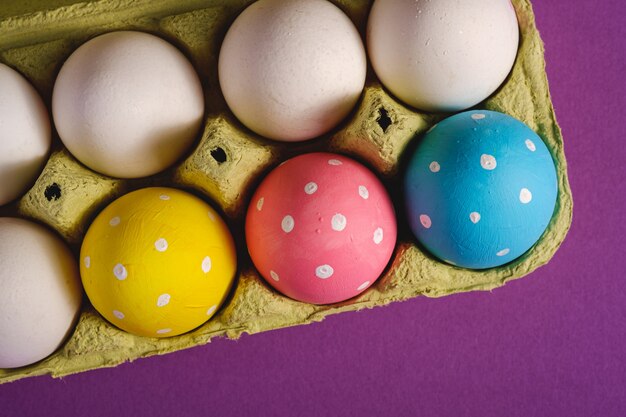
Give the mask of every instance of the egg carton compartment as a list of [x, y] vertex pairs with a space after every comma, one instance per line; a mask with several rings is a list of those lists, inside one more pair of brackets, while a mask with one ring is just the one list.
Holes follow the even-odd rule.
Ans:
[[[0, 369], [0, 383], [35, 375], [49, 374], [58, 377], [94, 368], [109, 367], [141, 357], [162, 354], [203, 344], [218, 336], [232, 337], [323, 320], [327, 315], [373, 307], [421, 296], [437, 297], [470, 290], [490, 290], [529, 273], [549, 261], [565, 237], [572, 219], [572, 197], [568, 182], [562, 136], [553, 111], [546, 78], [542, 44], [529, 0], [513, 0], [520, 28], [520, 44], [514, 68], [500, 90], [475, 108], [502, 111], [523, 121], [541, 136], [552, 154], [557, 170], [559, 191], [554, 215], [543, 237], [525, 255], [502, 267], [477, 271], [446, 265], [424, 252], [410, 235], [401, 200], [401, 175], [405, 151], [446, 114], [422, 113], [401, 104], [380, 85], [370, 67], [361, 100], [346, 122], [321, 139], [297, 144], [272, 142], [255, 135], [240, 124], [227, 108], [217, 81], [217, 58], [222, 40], [230, 24], [251, 1], [214, 0], [158, 1], [106, 0], [76, 3], [68, 0], [55, 0], [8, 6], [0, 11], [0, 61], [20, 71], [36, 86], [50, 110], [53, 82], [64, 60], [87, 39], [109, 31], [126, 29], [151, 32], [173, 43], [190, 58], [202, 80], [206, 102], [205, 120], [194, 149], [173, 167], [153, 177], [135, 180], [112, 179], [91, 171], [72, 157], [55, 136], [52, 154], [34, 186], [18, 201], [0, 209], [0, 214], [32, 218], [53, 228], [69, 243], [77, 256], [84, 233], [97, 213], [116, 198], [133, 189], [157, 185], [191, 189], [224, 213], [238, 244], [239, 274], [230, 298], [215, 317], [194, 331], [175, 337], [161, 339], [140, 337], [121, 331], [101, 318], [86, 299], [74, 333], [56, 353], [35, 364], [17, 369]], [[243, 222], [251, 194], [263, 176], [286, 158], [309, 151], [332, 151], [352, 156], [377, 172], [392, 195], [398, 216], [399, 236], [394, 255], [384, 275], [369, 289], [355, 299], [332, 305], [311, 305], [289, 299], [270, 288], [253, 268], [244, 246]], [[349, 15], [363, 36], [371, 1], [343, 0], [334, 2]]]

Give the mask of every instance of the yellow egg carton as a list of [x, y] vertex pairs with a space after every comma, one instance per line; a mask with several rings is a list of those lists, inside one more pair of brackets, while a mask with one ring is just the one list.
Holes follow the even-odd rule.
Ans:
[[[105, 0], [76, 3], [70, 0], [37, 0], [0, 6], [0, 61], [20, 71], [36, 86], [50, 109], [51, 95], [56, 75], [66, 58], [80, 45], [96, 35], [115, 30], [138, 30], [156, 34], [180, 48], [191, 60], [202, 79], [206, 101], [205, 123], [193, 150], [170, 169], [153, 177], [136, 180], [112, 179], [90, 171], [67, 153], [55, 133], [53, 153], [35, 184], [20, 200], [0, 209], [0, 214], [36, 219], [56, 230], [78, 253], [83, 236], [96, 214], [114, 199], [131, 190], [154, 185], [172, 186], [187, 189], [211, 201], [225, 216], [238, 244], [239, 274], [231, 297], [212, 320], [185, 335], [162, 339], [138, 337], [119, 330], [104, 320], [85, 300], [75, 331], [62, 347], [47, 359], [23, 368], [0, 371], [0, 383], [34, 375], [49, 374], [58, 377], [90, 369], [115, 366], [123, 362], [204, 344], [218, 336], [237, 338], [244, 332], [249, 334], [319, 321], [332, 314], [369, 308], [424, 295], [432, 298], [472, 290], [489, 290], [527, 274], [549, 261], [564, 239], [572, 219], [572, 198], [568, 181], [561, 132], [555, 118], [547, 84], [542, 44], [529, 0], [513, 0], [520, 27], [520, 45], [514, 68], [504, 84], [478, 108], [500, 111], [522, 120], [540, 135], [552, 153], [557, 168], [559, 191], [554, 217], [545, 233], [533, 248], [507, 266], [478, 271], [458, 268], [435, 260], [416, 245], [404, 218], [400, 188], [404, 149], [445, 115], [423, 113], [402, 105], [383, 88], [369, 67], [365, 89], [355, 110], [343, 124], [323, 138], [300, 144], [279, 143], [266, 140], [245, 129], [228, 110], [218, 85], [217, 62], [221, 42], [231, 22], [252, 0]], [[253, 190], [263, 176], [287, 157], [306, 152], [327, 150], [349, 155], [366, 164], [382, 177], [393, 197], [398, 214], [399, 237], [395, 253], [385, 273], [370, 289], [354, 299], [334, 305], [310, 305], [292, 300], [271, 289], [254, 269], [246, 253], [243, 231], [244, 213]], [[363, 36], [371, 1], [339, 0], [334, 2], [352, 19]]]

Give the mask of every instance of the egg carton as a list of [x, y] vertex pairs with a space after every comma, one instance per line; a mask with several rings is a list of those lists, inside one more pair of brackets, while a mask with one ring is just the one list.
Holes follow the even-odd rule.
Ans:
[[[57, 377], [96, 368], [110, 367], [142, 357], [166, 353], [207, 343], [214, 337], [238, 338], [243, 332], [249, 334], [323, 320], [327, 315], [370, 308], [419, 296], [438, 297], [471, 290], [490, 290], [527, 274], [549, 261], [564, 239], [572, 220], [572, 198], [568, 181], [561, 132], [554, 115], [546, 77], [542, 43], [534, 21], [531, 4], [526, 0], [513, 0], [520, 27], [520, 46], [513, 70], [503, 85], [488, 99], [475, 107], [503, 112], [524, 121], [546, 142], [556, 164], [559, 190], [554, 216], [540, 240], [523, 256], [504, 266], [487, 270], [467, 270], [439, 262], [419, 247], [410, 233], [402, 205], [401, 178], [406, 156], [425, 131], [447, 115], [419, 112], [398, 102], [384, 89], [369, 66], [366, 85], [357, 107], [342, 125], [320, 139], [303, 143], [277, 143], [262, 138], [243, 127], [228, 110], [217, 80], [217, 59], [221, 42], [230, 24], [252, 0], [156, 0], [101, 0], [70, 4], [69, 0], [37, 1], [0, 7], [0, 61], [20, 71], [36, 86], [50, 110], [53, 83], [62, 64], [77, 47], [96, 35], [116, 30], [139, 30], [155, 34], [173, 43], [190, 58], [201, 78], [206, 101], [205, 123], [193, 150], [167, 171], [145, 179], [123, 180], [106, 177], [89, 170], [70, 155], [54, 132], [53, 152], [34, 186], [20, 200], [0, 208], [0, 214], [34, 219], [56, 230], [78, 254], [82, 238], [97, 213], [113, 200], [131, 190], [156, 185], [183, 188], [210, 201], [224, 215], [238, 244], [239, 272], [232, 294], [216, 316], [199, 328], [179, 336], [161, 339], [140, 337], [121, 331], [104, 320], [85, 299], [78, 323], [72, 335], [58, 351], [38, 363], [18, 369], [0, 370], [0, 383], [45, 373]], [[289, 299], [270, 288], [253, 268], [244, 244], [243, 224], [246, 206], [261, 178], [286, 158], [309, 151], [331, 151], [351, 156], [368, 166], [382, 178], [395, 203], [398, 216], [399, 236], [394, 254], [383, 276], [368, 290], [354, 299], [331, 305], [311, 305]], [[335, 3], [352, 19], [363, 37], [371, 1], [339, 0]]]

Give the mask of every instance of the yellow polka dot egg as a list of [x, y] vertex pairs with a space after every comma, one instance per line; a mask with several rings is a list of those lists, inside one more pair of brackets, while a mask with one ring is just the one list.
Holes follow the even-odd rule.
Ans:
[[236, 273], [236, 251], [232, 237], [226, 225], [215, 210], [204, 201], [188, 193], [173, 188], [144, 188], [122, 196], [104, 209], [91, 224], [81, 247], [81, 276], [85, 290], [92, 304], [101, 315], [116, 326], [135, 335], [154, 337], [169, 337], [187, 332], [199, 326], [212, 317], [228, 295]]

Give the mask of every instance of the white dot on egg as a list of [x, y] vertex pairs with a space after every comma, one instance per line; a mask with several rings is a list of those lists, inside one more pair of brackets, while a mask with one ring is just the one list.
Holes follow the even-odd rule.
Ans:
[[209, 272], [211, 270], [212, 266], [212, 262], [210, 257], [208, 256], [206, 256], [203, 260], [201, 265], [202, 269], [202, 270], [205, 274]]
[[281, 227], [284, 232], [287, 233], [291, 232], [294, 228], [295, 224], [295, 221], [291, 215], [286, 215], [283, 219], [281, 223]]
[[326, 279], [332, 276], [334, 272], [334, 270], [330, 265], [326, 264], [317, 267], [315, 271], [315, 275], [319, 278], [322, 279]]
[[310, 182], [305, 185], [304, 190], [306, 194], [310, 195], [316, 192], [318, 188], [318, 185], [314, 182]]
[[114, 276], [119, 280], [124, 280], [127, 278], [128, 274], [127, 270], [124, 266], [124, 265], [118, 263], [114, 266], [113, 271]]
[[486, 170], [493, 170], [497, 167], [497, 162], [494, 156], [486, 154], [482, 154], [480, 158], [480, 163], [482, 167]]
[[454, 266], [456, 266], [456, 263], [452, 261], [445, 259], [444, 258], [444, 262], [445, 262]]
[[215, 305], [211, 306], [207, 311], [206, 313], [209, 317], [210, 316], [216, 311], [217, 307], [217, 305]]
[[522, 188], [520, 191], [519, 198], [520, 202], [524, 204], [525, 204], [529, 203], [532, 199], [532, 195], [531, 191], [526, 188]]
[[474, 120], [480, 120], [485, 118], [486, 117], [485, 114], [479, 113], [475, 113], [471, 115], [471, 118]]
[[329, 165], [337, 166], [342, 165], [342, 162], [340, 160], [336, 159], [332, 159], [328, 160], [328, 162]]
[[165, 201], [170, 200], [170, 196], [165, 194], [161, 194], [159, 197], [160, 199]]
[[261, 197], [257, 202], [256, 207], [258, 211], [261, 211], [264, 203], [264, 197]]
[[536, 151], [536, 147], [533, 141], [529, 139], [526, 139], [525, 142], [526, 147], [532, 152]]
[[271, 270], [270, 273], [270, 277], [275, 281], [279, 281], [279, 276], [275, 271]]
[[157, 251], [162, 252], [166, 251], [168, 248], [168, 244], [167, 240], [163, 238], [160, 238], [156, 241], [155, 241], [154, 245]]
[[373, 238], [374, 243], [378, 245], [379, 244], [382, 242], [383, 238], [383, 229], [379, 227], [374, 231]]
[[120, 320], [125, 318], [125, 316], [122, 312], [117, 310], [113, 310], [113, 314], [116, 318], [120, 319]]
[[481, 216], [480, 213], [476, 212], [471, 212], [469, 216], [470, 220], [475, 224], [477, 223], [481, 220]]
[[360, 196], [364, 199], [368, 199], [369, 197], [369, 191], [365, 186], [361, 185], [358, 188], [358, 192]]
[[83, 262], [84, 260], [84, 265], [86, 268], [90, 268], [91, 264], [91, 260], [90, 256], [85, 256]]
[[120, 217], [116, 216], [112, 218], [111, 218], [109, 222], [109, 225], [113, 227], [114, 227], [120, 224], [121, 220]]
[[331, 222], [331, 226], [333, 230], [338, 231], [343, 231], [345, 228], [347, 224], [347, 220], [345, 216], [339, 213], [337, 213], [332, 217]]
[[439, 172], [440, 170], [440, 164], [436, 161], [432, 161], [429, 166], [430, 171], [434, 173]]
[[361, 284], [361, 285], [357, 287], [357, 291], [361, 291], [368, 287], [370, 285], [370, 281], [365, 281], [365, 282]]
[[500, 257], [507, 255], [510, 251], [510, 250], [508, 247], [497, 252], [496, 255]]
[[419, 216], [420, 222], [424, 228], [428, 229], [432, 226], [432, 222], [431, 219], [428, 215], [424, 214], [423, 214]]
[[164, 293], [159, 296], [157, 300], [157, 305], [158, 307], [162, 307], [168, 304], [169, 304], [171, 298], [170, 294]]
[[160, 329], [155, 332], [158, 334], [166, 334], [171, 332], [173, 330], [170, 328], [163, 328], [165, 329]]
[[215, 222], [216, 220], [216, 218], [213, 212], [212, 211], [208, 211], [207, 214], [211, 221]]
[[425, 133], [429, 133], [433, 131], [437, 126], [437, 124], [436, 124], [432, 126], [427, 130], [427, 132]]

